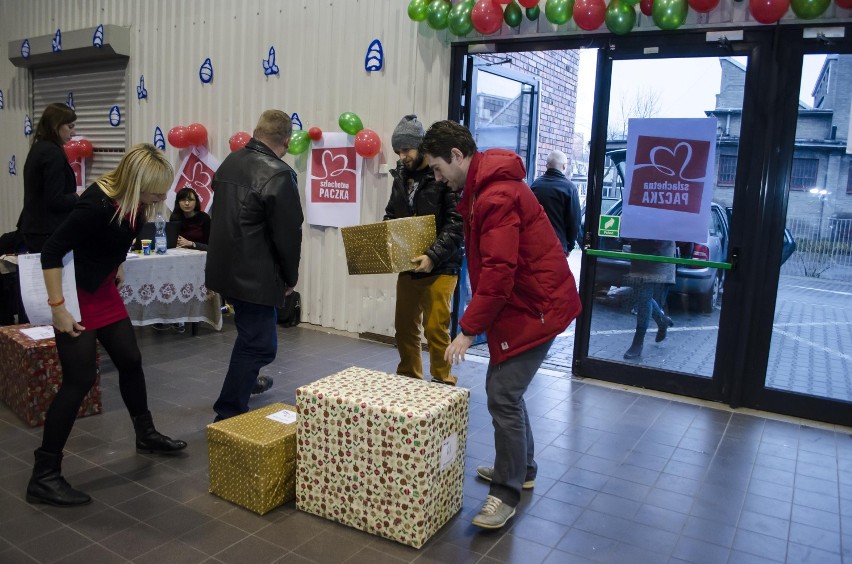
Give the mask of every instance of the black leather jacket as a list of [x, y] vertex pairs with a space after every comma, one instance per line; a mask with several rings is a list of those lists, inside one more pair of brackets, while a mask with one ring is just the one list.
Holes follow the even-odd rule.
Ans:
[[222, 163], [215, 174], [212, 184], [214, 195], [211, 211], [211, 227], [206, 268], [206, 286], [224, 296], [251, 303], [279, 307], [283, 306], [285, 287], [293, 287], [297, 284], [300, 258], [303, 216], [296, 174], [291, 167], [281, 160], [264, 144], [253, 138], [244, 148], [230, 154]]
[[419, 185], [414, 195], [413, 208], [410, 208], [406, 181], [411, 175], [399, 161], [397, 167], [391, 174], [394, 180], [390, 197], [385, 211], [384, 220], [416, 216], [434, 215], [436, 224], [436, 240], [426, 253], [433, 262], [433, 270], [427, 274], [411, 274], [416, 277], [421, 277], [439, 274], [458, 274], [462, 258], [462, 245], [463, 241], [462, 218], [456, 210], [459, 199], [459, 194], [451, 190], [445, 183], [436, 181], [431, 170], [425, 169]]

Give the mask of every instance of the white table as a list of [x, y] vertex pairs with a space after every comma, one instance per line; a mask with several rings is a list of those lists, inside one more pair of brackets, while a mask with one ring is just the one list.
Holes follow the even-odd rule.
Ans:
[[214, 292], [208, 291], [204, 283], [207, 252], [187, 249], [169, 249], [165, 255], [154, 254], [145, 256], [131, 253], [124, 264], [125, 280], [119, 291], [134, 327], [161, 323], [186, 323], [205, 322], [219, 330], [222, 326], [221, 297]]

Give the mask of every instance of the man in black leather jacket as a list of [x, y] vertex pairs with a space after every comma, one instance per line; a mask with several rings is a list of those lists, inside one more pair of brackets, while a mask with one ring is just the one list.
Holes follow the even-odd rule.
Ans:
[[445, 183], [437, 181], [418, 150], [425, 132], [422, 125], [413, 114], [401, 119], [392, 136], [392, 148], [399, 157], [396, 170], [391, 173], [394, 179], [390, 197], [385, 212], [384, 220], [415, 216], [434, 215], [436, 224], [436, 240], [425, 254], [411, 259], [415, 267], [413, 271], [400, 273], [398, 279], [395, 318], [395, 338], [400, 357], [397, 374], [423, 379], [421, 347], [421, 322], [429, 348], [431, 377], [433, 381], [454, 385], [458, 379], [450, 373], [451, 365], [444, 358], [444, 352], [449, 345], [450, 305], [457, 281], [462, 257], [462, 218], [455, 209], [460, 196], [448, 188]]
[[230, 154], [222, 163], [215, 174], [212, 185], [214, 193], [211, 215], [211, 228], [206, 269], [206, 285], [226, 298], [233, 307], [237, 334], [227, 374], [219, 397], [214, 405], [217, 421], [247, 412], [249, 399], [261, 368], [274, 360], [277, 350], [276, 308], [283, 305], [285, 295], [291, 293], [297, 282], [301, 245], [303, 216], [296, 174], [281, 158], [287, 153], [293, 126], [287, 113], [277, 110], [267, 110], [261, 116], [251, 139], [245, 147]]

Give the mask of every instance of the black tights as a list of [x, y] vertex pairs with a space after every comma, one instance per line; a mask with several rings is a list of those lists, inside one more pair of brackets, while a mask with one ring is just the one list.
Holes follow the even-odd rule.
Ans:
[[100, 329], [85, 331], [77, 338], [61, 332], [56, 335], [56, 345], [63, 372], [62, 384], [47, 412], [43, 435], [42, 450], [53, 453], [61, 453], [70, 433], [84, 398], [94, 384], [97, 376], [96, 350], [96, 340], [100, 342], [117, 368], [121, 396], [131, 416], [135, 417], [148, 412], [146, 388], [140, 353], [129, 317]]

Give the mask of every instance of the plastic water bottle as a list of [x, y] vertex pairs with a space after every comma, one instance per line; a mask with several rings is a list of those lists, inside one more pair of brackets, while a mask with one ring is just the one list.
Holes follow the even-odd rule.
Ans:
[[156, 230], [155, 237], [155, 250], [158, 255], [166, 254], [167, 247], [167, 243], [165, 229], [166, 222], [161, 211], [158, 211], [155, 221], [155, 226]]

